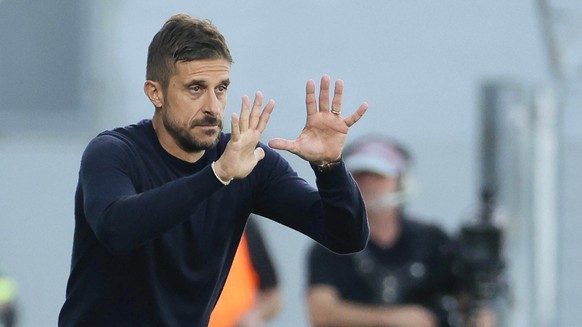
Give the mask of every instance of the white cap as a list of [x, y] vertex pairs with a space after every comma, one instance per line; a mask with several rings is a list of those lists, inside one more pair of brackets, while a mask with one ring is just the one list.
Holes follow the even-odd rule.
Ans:
[[408, 155], [403, 152], [402, 148], [389, 139], [378, 136], [371, 136], [361, 138], [346, 148], [344, 155], [344, 161], [346, 166], [352, 173], [359, 172], [373, 172], [381, 175], [394, 176], [399, 176], [407, 171], [409, 161]]

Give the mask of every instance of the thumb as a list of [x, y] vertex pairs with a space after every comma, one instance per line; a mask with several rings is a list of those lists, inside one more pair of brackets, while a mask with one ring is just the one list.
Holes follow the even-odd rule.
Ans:
[[263, 149], [261, 147], [257, 147], [254, 151], [254, 155], [257, 162], [261, 160], [265, 157], [265, 153]]
[[274, 149], [290, 151], [290, 153], [293, 148], [293, 142], [289, 140], [278, 138], [277, 138], [270, 140], [268, 143], [269, 147], [273, 148]]

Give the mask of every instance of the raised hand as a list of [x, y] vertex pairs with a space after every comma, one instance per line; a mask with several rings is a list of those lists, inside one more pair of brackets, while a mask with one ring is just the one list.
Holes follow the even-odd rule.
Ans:
[[316, 101], [315, 89], [315, 83], [312, 79], [308, 81], [306, 87], [306, 99], [307, 119], [306, 124], [298, 138], [294, 140], [278, 139], [273, 139], [268, 143], [271, 148], [288, 151], [297, 155], [303, 159], [316, 164], [323, 164], [339, 160], [343, 149], [349, 128], [359, 120], [364, 114], [368, 107], [368, 103], [362, 103], [354, 113], [346, 117], [342, 117], [341, 112], [342, 108], [343, 84], [342, 79], [335, 82], [333, 99], [330, 104], [330, 76], [324, 75], [321, 80], [319, 97], [319, 101]]
[[275, 104], [271, 99], [261, 111], [263, 96], [261, 92], [257, 92], [252, 106], [252, 109], [250, 105], [250, 100], [248, 96], [243, 96], [241, 108], [240, 117], [235, 113], [232, 114], [231, 125], [231, 138], [228, 143], [223, 154], [216, 162], [214, 168], [217, 175], [221, 180], [226, 181], [243, 178], [249, 174], [260, 160], [264, 158], [265, 154], [263, 149], [257, 146], [262, 134], [265, 129]]

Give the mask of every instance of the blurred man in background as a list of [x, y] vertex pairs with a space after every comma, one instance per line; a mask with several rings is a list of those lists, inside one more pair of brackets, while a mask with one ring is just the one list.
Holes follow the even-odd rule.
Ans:
[[251, 215], [246, 226], [224, 287], [210, 318], [209, 327], [263, 327], [279, 313], [281, 304], [281, 295], [276, 270], [269, 251], [266, 246], [260, 227], [255, 216]]
[[314, 243], [309, 253], [307, 303], [312, 326], [345, 326], [364, 327], [368, 326], [421, 327], [455, 326], [461, 322], [455, 310], [456, 304], [455, 295], [459, 284], [453, 272], [456, 258], [456, 245], [443, 230], [435, 225], [415, 219], [404, 211], [407, 195], [411, 158], [407, 150], [397, 142], [382, 136], [373, 135], [358, 139], [345, 149], [344, 158], [346, 165], [353, 175], [361, 190], [368, 211], [370, 234], [368, 245], [363, 251], [352, 255], [338, 255]]

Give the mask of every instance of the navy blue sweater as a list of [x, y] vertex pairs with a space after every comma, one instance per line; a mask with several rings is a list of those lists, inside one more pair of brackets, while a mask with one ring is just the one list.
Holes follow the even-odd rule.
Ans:
[[266, 155], [246, 178], [232, 181], [228, 187], [219, 182], [212, 172], [210, 164], [221, 156], [231, 135], [221, 134], [219, 143], [194, 164], [177, 159], [164, 150], [158, 140], [150, 119], [137, 124], [101, 133], [89, 143], [83, 154], [75, 200], [75, 225], [71, 269], [66, 291], [66, 299], [59, 316], [59, 326], [205, 326], [224, 283], [248, 216], [253, 213], [269, 218], [305, 234], [335, 252], [348, 253], [361, 250], [367, 242], [368, 228], [364, 205], [355, 183], [343, 165], [327, 172], [315, 172], [318, 190], [299, 177], [278, 153], [260, 143]]

